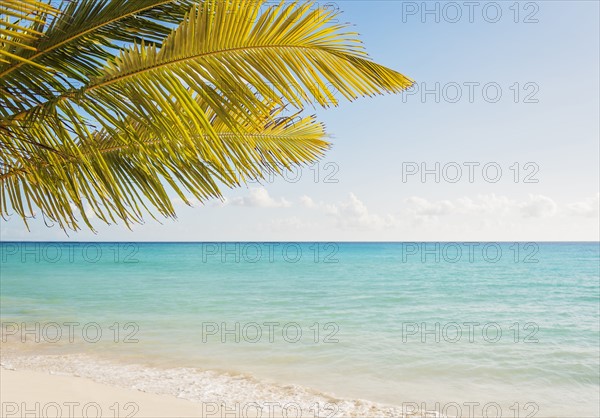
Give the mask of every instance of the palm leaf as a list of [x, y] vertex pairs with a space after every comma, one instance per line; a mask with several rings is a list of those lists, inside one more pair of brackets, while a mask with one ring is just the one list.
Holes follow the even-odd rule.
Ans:
[[[82, 1], [65, 9], [47, 25], [46, 34], [36, 42], [37, 52], [21, 50], [21, 56], [37, 65], [15, 61], [0, 67], [0, 83], [16, 93], [0, 116], [0, 214], [7, 216], [11, 208], [24, 220], [38, 208], [44, 217], [64, 228], [78, 229], [82, 221], [92, 227], [84, 207], [86, 202], [100, 220], [110, 223], [123, 219], [127, 225], [142, 221], [144, 212], [170, 217], [175, 216], [168, 189], [184, 198], [188, 192], [201, 201], [221, 196], [220, 186], [235, 187], [248, 178], [261, 178], [265, 171], [315, 161], [327, 148], [322, 126], [310, 118], [283, 116], [285, 106], [301, 111], [306, 104], [338, 105], [338, 95], [352, 100], [360, 96], [402, 91], [413, 82], [403, 75], [373, 62], [347, 24], [335, 23], [338, 14], [306, 4], [281, 4], [264, 9], [264, 1], [234, 0], [207, 0], [191, 7], [185, 16], [174, 2], [151, 0], [137, 1], [124, 13], [125, 0]], [[158, 42], [157, 30], [146, 31], [134, 22], [138, 16], [155, 23], [157, 15], [170, 9], [160, 25], [170, 35]], [[33, 86], [40, 86], [41, 93], [29, 89]], [[169, 26], [179, 20], [179, 25], [171, 30]], [[39, 65], [51, 67], [51, 71], [42, 70]], [[74, 28], [66, 24], [71, 18]]]
[[[80, 219], [89, 227], [93, 228], [85, 202], [99, 219], [107, 223], [116, 222], [121, 218], [129, 226], [133, 223], [142, 221], [144, 211], [154, 216], [152, 207], [156, 208], [159, 214], [166, 217], [176, 217], [167, 189], [167, 185], [187, 203], [190, 192], [199, 201], [221, 197], [220, 186], [233, 187], [241, 185], [248, 179], [263, 179], [269, 172], [278, 172], [284, 167], [314, 161], [321, 156], [329, 145], [324, 139], [324, 127], [312, 117], [279, 116], [283, 110], [273, 108], [269, 117], [260, 122], [240, 125], [243, 134], [232, 133], [219, 117], [207, 108], [211, 123], [229, 158], [216, 165], [208, 159], [211, 150], [205, 148], [207, 138], [199, 132], [194, 136], [199, 153], [192, 152], [184, 143], [174, 141], [164, 142], [152, 135], [152, 131], [139, 122], [134, 122], [118, 136], [108, 135], [104, 132], [97, 133], [91, 141], [81, 145], [77, 150], [49, 149], [32, 146], [28, 150], [37, 154], [21, 162], [21, 168], [10, 170], [0, 174], [1, 213], [5, 216], [10, 206], [24, 219], [33, 215], [37, 207], [48, 221], [58, 223], [62, 228], [79, 229]], [[258, 129], [254, 128], [258, 124], [263, 125]]]

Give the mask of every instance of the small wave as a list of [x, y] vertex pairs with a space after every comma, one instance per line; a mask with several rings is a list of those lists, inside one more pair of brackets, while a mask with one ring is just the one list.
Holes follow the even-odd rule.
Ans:
[[164, 368], [150, 367], [139, 364], [123, 364], [115, 361], [98, 358], [85, 354], [49, 355], [32, 355], [4, 352], [0, 364], [5, 369], [39, 371], [57, 375], [66, 375], [87, 378], [99, 383], [161, 395], [168, 395], [194, 402], [201, 403], [212, 411], [217, 407], [231, 415], [233, 411], [239, 411], [241, 415], [248, 416], [249, 412], [269, 411], [269, 416], [291, 416], [301, 416], [322, 417], [396, 417], [401, 418], [442, 417], [435, 412], [406, 413], [401, 407], [387, 405], [360, 399], [344, 399], [297, 385], [282, 385], [258, 379], [249, 375], [227, 373], [191, 368]]

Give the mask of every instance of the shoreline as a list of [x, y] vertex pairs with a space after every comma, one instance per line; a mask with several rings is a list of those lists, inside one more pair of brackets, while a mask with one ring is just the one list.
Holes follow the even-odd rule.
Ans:
[[53, 355], [7, 354], [3, 352], [0, 364], [0, 396], [2, 400], [2, 416], [26, 416], [27, 411], [38, 416], [165, 417], [317, 417], [436, 417], [440, 415], [418, 413], [404, 414], [401, 407], [384, 405], [369, 401], [343, 399], [296, 385], [283, 385], [272, 382], [262, 381], [250, 376], [183, 368], [162, 369], [134, 364], [121, 364], [81, 354]]
[[[432, 418], [494, 416], [487, 413], [479, 413], [496, 402], [483, 402], [478, 410], [465, 409], [468, 403], [445, 402], [435, 403], [420, 402], [384, 403], [358, 398], [342, 397], [305, 386], [257, 377], [244, 373], [145, 363], [142, 357], [127, 359], [107, 358], [98, 354], [80, 353], [47, 353], [18, 349], [2, 344], [0, 348], [0, 417], [17, 417], [34, 416], [39, 417], [149, 417], [278, 418], [336, 418], [357, 417]], [[542, 404], [522, 404], [523, 417], [531, 413], [544, 418], [580, 416], [592, 417], [598, 415], [565, 413], [556, 410], [550, 411]], [[511, 405], [496, 404], [502, 413]]]

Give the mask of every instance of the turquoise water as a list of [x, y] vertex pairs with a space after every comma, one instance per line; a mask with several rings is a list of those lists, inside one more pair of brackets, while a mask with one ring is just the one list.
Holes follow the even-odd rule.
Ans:
[[[498, 403], [503, 416], [599, 416], [600, 264], [598, 243], [430, 243], [426, 244], [404, 243], [102, 243], [1, 243], [1, 313], [4, 344], [42, 353], [86, 353], [160, 367], [188, 367], [244, 373], [283, 384], [294, 383], [348, 398], [360, 398], [390, 404], [425, 403], [426, 409], [436, 409], [436, 404]], [[74, 322], [70, 342], [66, 322]]]

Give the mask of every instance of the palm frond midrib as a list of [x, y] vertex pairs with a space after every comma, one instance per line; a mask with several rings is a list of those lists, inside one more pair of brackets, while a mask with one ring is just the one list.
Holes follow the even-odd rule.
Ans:
[[116, 77], [106, 79], [99, 83], [90, 85], [86, 90], [87, 92], [118, 82], [122, 80], [165, 67], [179, 63], [200, 58], [229, 53], [243, 51], [248, 51], [268, 49], [273, 49], [277, 50], [284, 49], [310, 50], [322, 52], [326, 52], [335, 54], [335, 51], [330, 51], [322, 47], [310, 45], [280, 44], [276, 44], [272, 45], [252, 45], [222, 49], [217, 51], [213, 51], [190, 55], [165, 61], [160, 64], [123, 74]]
[[[251, 132], [243, 134], [244, 138], [240, 138], [240, 134], [229, 132], [217, 132], [220, 139], [247, 139], [251, 138], [277, 140], [292, 140], [298, 138], [293, 133]], [[93, 150], [101, 154], [106, 154], [135, 148], [141, 146], [141, 144], [122, 144], [124, 145], [111, 146], [104, 148], [100, 147]], [[69, 157], [63, 155], [64, 159], [63, 164], [75, 163], [85, 159], [87, 157], [92, 156], [95, 152], [83, 152], [78, 155], [73, 155]], [[4, 180], [19, 174], [28, 174], [26, 169], [14, 167], [10, 171], [0, 175], [0, 181]], [[145, 145], [155, 145], [161, 142], [156, 138], [142, 142]], [[51, 163], [43, 163], [37, 168], [45, 168], [51, 166]], [[208, 134], [203, 136], [208, 138]], [[210, 163], [208, 160], [203, 162]]]

